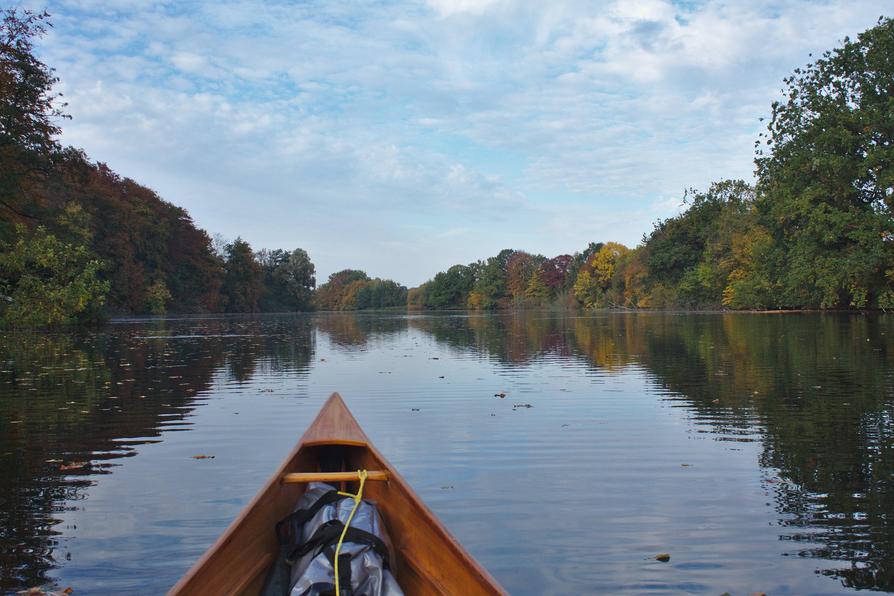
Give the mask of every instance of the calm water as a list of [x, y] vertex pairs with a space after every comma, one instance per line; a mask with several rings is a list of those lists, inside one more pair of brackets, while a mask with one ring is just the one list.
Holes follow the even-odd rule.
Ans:
[[[0, 345], [0, 593], [53, 581], [82, 593], [160, 593], [167, 590], [228, 524], [291, 448], [331, 391], [339, 390], [373, 441], [474, 556], [513, 594], [635, 593], [830, 594], [865, 588], [894, 591], [894, 317], [846, 315], [748, 315], [607, 314], [576, 316], [530, 313], [500, 316], [313, 315], [288, 317], [119, 321], [93, 334], [6, 335]], [[671, 553], [670, 563], [653, 560], [661, 552]]]

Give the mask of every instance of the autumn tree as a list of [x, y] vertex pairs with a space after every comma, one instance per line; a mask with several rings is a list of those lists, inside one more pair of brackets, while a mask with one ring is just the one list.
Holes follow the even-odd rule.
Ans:
[[573, 258], [571, 255], [564, 254], [554, 257], [543, 262], [540, 268], [540, 272], [543, 282], [552, 292], [556, 292], [564, 287]]
[[427, 299], [427, 295], [430, 282], [427, 282], [415, 288], [409, 288], [407, 295], [407, 309], [418, 310], [425, 308]]
[[[350, 287], [353, 282], [370, 280], [368, 276], [364, 271], [349, 269], [345, 269], [330, 275], [326, 283], [318, 286], [314, 294], [314, 301], [316, 308], [323, 310], [341, 310], [347, 304], [353, 304], [353, 298], [359, 286]], [[350, 293], [350, 299], [346, 301], [345, 297], [346, 293]]]
[[587, 308], [592, 308], [604, 306], [605, 293], [608, 289], [615, 273], [615, 268], [619, 260], [631, 250], [619, 243], [607, 242], [599, 250], [589, 258], [585, 266], [580, 269], [574, 287], [574, 293], [577, 300]]
[[550, 297], [550, 289], [544, 280], [544, 276], [539, 267], [532, 272], [525, 290], [525, 296], [529, 299], [537, 304], [544, 304]]
[[541, 256], [535, 256], [523, 251], [514, 251], [507, 260], [506, 265], [506, 287], [508, 292], [517, 302], [524, 299], [527, 288], [534, 273], [539, 269], [540, 265], [545, 259]]
[[35, 57], [33, 43], [47, 32], [49, 13], [11, 8], [0, 10], [0, 208], [0, 221], [7, 223], [4, 232], [7, 236], [14, 231], [10, 223], [37, 216], [37, 203], [29, 190], [34, 182], [47, 174], [52, 166], [52, 158], [60, 149], [56, 138], [61, 131], [58, 122], [66, 117], [62, 110], [66, 107], [60, 100], [61, 95], [53, 92], [53, 87], [57, 80], [52, 69]]

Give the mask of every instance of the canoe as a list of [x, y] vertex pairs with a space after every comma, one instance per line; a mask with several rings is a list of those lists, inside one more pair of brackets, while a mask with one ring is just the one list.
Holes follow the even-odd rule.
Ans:
[[[280, 550], [274, 528], [277, 522], [291, 512], [306, 486], [305, 480], [322, 477], [337, 478], [334, 473], [364, 469], [370, 472], [362, 496], [375, 501], [393, 543], [394, 557], [391, 566], [397, 581], [407, 596], [426, 594], [463, 595], [507, 594], [484, 568], [476, 562], [450, 534], [404, 480], [371, 443], [339, 395], [334, 392], [290, 454], [260, 491], [217, 540], [170, 591], [169, 595], [258, 594]], [[342, 484], [341, 490], [355, 491], [359, 483], [353, 481]], [[356, 478], [356, 471], [342, 476]]]

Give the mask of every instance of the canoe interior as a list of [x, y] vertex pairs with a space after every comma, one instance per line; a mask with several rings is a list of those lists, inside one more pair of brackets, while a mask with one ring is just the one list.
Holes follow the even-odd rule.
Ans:
[[[501, 594], [505, 593], [483, 568], [478, 565], [450, 535], [396, 472], [368, 441], [356, 439], [365, 437], [357, 426], [348, 439], [322, 441], [316, 438], [313, 426], [293, 453], [228, 529], [169, 594], [258, 594], [277, 555], [278, 545], [274, 530], [276, 522], [289, 513], [305, 489], [304, 484], [285, 484], [279, 481], [285, 472], [332, 472], [362, 469], [387, 471], [389, 481], [367, 481], [363, 496], [376, 502], [394, 547], [393, 573], [406, 594]], [[340, 489], [355, 492], [357, 482], [341, 483]], [[356, 421], [347, 413], [354, 426]]]

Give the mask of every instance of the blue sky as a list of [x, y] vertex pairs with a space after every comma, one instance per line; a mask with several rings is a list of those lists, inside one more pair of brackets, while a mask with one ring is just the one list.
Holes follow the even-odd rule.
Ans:
[[64, 125], [63, 142], [84, 148], [91, 157], [156, 190], [164, 198], [189, 210], [198, 226], [229, 239], [242, 236], [256, 248], [306, 248], [317, 266], [319, 280], [347, 266], [413, 286], [451, 265], [484, 258], [508, 247], [552, 256], [581, 249], [589, 242], [615, 240], [634, 246], [656, 219], [678, 213], [684, 188], [705, 188], [715, 179], [752, 177], [753, 144], [784, 77], [819, 53], [873, 25], [881, 14], [894, 15], [894, 1], [762, 2], [623, 0], [615, 2], [486, 0], [264, 2], [113, 0], [57, 0], [47, 3], [22, 2], [52, 12], [55, 29], [39, 46], [43, 59], [56, 68], [72, 119]]

